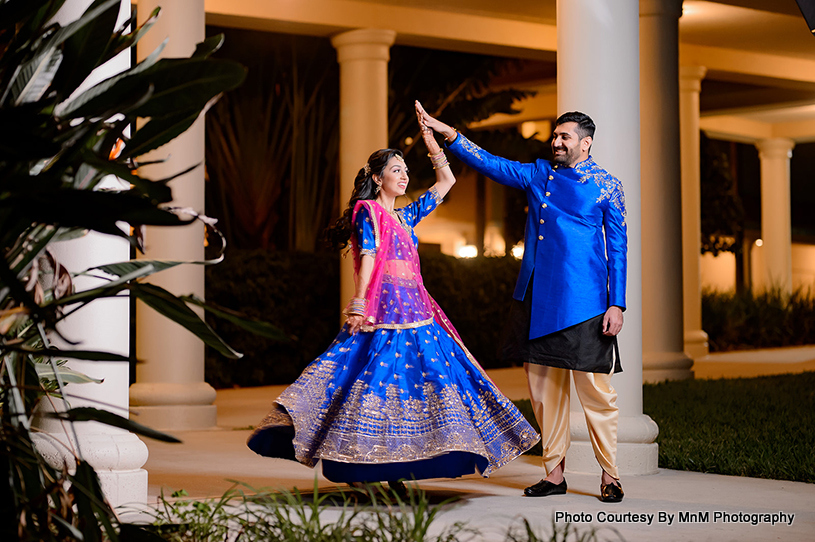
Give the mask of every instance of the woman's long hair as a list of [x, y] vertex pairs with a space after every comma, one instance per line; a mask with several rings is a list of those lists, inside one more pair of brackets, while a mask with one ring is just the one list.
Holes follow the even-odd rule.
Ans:
[[377, 197], [376, 184], [373, 179], [373, 175], [382, 176], [387, 165], [395, 155], [403, 159], [403, 153], [396, 149], [381, 149], [371, 154], [365, 167], [361, 168], [355, 178], [353, 191], [347, 207], [338, 219], [324, 231], [323, 238], [332, 249], [341, 249], [347, 246], [353, 231], [353, 225], [351, 221], [354, 208], [358, 200], [371, 200]]

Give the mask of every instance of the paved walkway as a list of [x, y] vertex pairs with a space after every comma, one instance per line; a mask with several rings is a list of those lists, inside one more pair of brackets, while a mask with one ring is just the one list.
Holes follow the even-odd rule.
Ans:
[[[435, 503], [450, 497], [459, 497], [458, 504], [446, 506], [436, 523], [438, 529], [460, 520], [480, 529], [483, 536], [475, 540], [503, 541], [509, 525], [518, 525], [521, 517], [528, 519], [540, 535], [548, 540], [554, 525], [561, 530], [569, 523], [583, 533], [595, 527], [599, 540], [654, 541], [815, 541], [815, 484], [810, 484], [665, 470], [650, 476], [627, 476], [623, 481], [627, 498], [620, 504], [603, 504], [599, 499], [599, 476], [567, 473], [569, 492], [564, 496], [534, 499], [522, 497], [522, 489], [541, 478], [540, 458], [524, 456], [504, 467], [487, 480], [475, 475], [452, 480], [421, 481], [420, 485]], [[219, 496], [237, 480], [256, 488], [265, 487], [312, 490], [316, 481], [321, 492], [338, 488], [315, 471], [293, 462], [259, 457], [244, 446], [251, 429], [263, 416], [282, 387], [264, 387], [217, 391], [218, 429], [175, 433], [184, 443], [174, 445], [146, 440], [151, 454], [147, 464], [150, 499], [153, 503], [161, 490], [185, 489], [193, 498]], [[759, 374], [783, 372], [810, 370], [815, 361], [815, 347], [792, 354], [769, 356], [778, 362], [726, 358], [720, 361], [715, 355], [694, 367], [698, 374], [735, 377], [741, 375], [733, 368], [743, 363]], [[525, 378], [519, 368], [490, 371], [491, 378], [512, 399], [527, 397]]]

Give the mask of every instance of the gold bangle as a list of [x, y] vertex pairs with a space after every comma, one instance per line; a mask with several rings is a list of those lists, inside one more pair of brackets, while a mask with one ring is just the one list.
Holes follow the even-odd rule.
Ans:
[[454, 141], [457, 137], [459, 133], [457, 129], [456, 128], [452, 128], [454, 132], [453, 136], [449, 137], [445, 137], [444, 139], [446, 142], [450, 142]]

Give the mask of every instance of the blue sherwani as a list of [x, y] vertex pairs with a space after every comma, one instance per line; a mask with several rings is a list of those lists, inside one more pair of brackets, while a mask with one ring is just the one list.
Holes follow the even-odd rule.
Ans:
[[460, 134], [448, 147], [460, 159], [470, 167], [501, 184], [525, 191], [528, 199], [528, 212], [525, 233], [525, 249], [520, 272], [513, 297], [522, 302], [532, 279], [532, 308], [529, 340], [553, 333], [598, 316], [614, 305], [625, 309], [627, 243], [625, 202], [621, 183], [589, 158], [577, 164], [572, 168], [540, 159], [533, 163], [520, 163], [491, 155]]

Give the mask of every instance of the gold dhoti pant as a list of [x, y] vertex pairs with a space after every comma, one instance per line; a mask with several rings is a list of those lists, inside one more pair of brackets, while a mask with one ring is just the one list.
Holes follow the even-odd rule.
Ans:
[[528, 381], [530, 396], [536, 419], [541, 429], [543, 452], [543, 466], [547, 475], [563, 460], [570, 445], [570, 374], [573, 375], [575, 387], [585, 415], [591, 442], [595, 456], [602, 469], [615, 479], [619, 479], [616, 457], [619, 409], [616, 404], [617, 394], [610, 382], [611, 374], [574, 371], [525, 362], [524, 366]]

